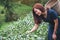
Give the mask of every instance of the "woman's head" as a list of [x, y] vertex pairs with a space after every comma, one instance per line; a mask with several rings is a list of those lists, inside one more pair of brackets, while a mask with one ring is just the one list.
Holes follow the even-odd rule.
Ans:
[[41, 5], [43, 4], [37, 3], [33, 6], [33, 10], [36, 15], [41, 16], [39, 15], [43, 14], [44, 11], [45, 13], [45, 8]]
[[39, 17], [42, 13], [43, 15], [45, 11], [45, 8], [41, 5], [43, 4], [37, 3], [33, 6], [33, 11], [32, 9], [33, 13], [34, 21], [37, 25], [38, 24], [41, 22], [41, 18]]

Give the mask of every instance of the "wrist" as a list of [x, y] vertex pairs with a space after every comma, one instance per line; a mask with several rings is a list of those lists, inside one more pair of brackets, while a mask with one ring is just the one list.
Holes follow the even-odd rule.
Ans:
[[33, 32], [31, 29], [30, 33]]
[[53, 34], [56, 34], [56, 32], [53, 32]]

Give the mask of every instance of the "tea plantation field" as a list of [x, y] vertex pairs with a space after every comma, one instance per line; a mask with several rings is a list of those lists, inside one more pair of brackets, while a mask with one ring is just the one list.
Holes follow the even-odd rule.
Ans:
[[29, 34], [26, 34], [27, 29], [28, 30], [31, 30], [34, 25], [33, 16], [32, 17], [32, 12], [28, 13], [30, 14], [27, 14], [26, 18], [25, 16], [23, 20], [19, 19], [16, 21], [12, 22], [7, 25], [4, 25], [8, 27], [4, 28], [6, 29], [0, 30], [0, 40], [45, 40], [45, 39], [47, 35], [47, 25], [49, 25], [44, 23], [44, 22], [40, 24], [39, 29], [38, 27], [38, 31], [37, 29], [36, 31]]

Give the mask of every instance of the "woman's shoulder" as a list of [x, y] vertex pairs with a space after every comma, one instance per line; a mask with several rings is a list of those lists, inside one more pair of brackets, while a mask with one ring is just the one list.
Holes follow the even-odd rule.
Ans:
[[48, 11], [51, 13], [52, 12], [57, 12], [53, 9], [49, 9]]
[[58, 15], [56, 11], [52, 9], [49, 9], [49, 13], [50, 11], [49, 15], [54, 19], [58, 18]]
[[56, 11], [53, 9], [49, 9], [48, 12], [50, 14], [58, 15]]

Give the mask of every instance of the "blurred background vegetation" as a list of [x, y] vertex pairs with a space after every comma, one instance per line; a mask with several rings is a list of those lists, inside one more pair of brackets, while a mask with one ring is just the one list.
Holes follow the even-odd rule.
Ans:
[[[47, 27], [46, 26], [47, 26], [47, 24], [44, 25], [44, 23], [43, 22], [39, 29], [30, 35], [26, 35], [26, 34], [24, 34], [27, 30], [30, 30], [33, 26], [34, 25], [34, 22], [33, 22], [33, 16], [32, 16], [32, 7], [35, 3], [40, 3], [42, 4], [45, 5], [45, 4], [48, 0], [0, 0], [0, 39], [2, 39], [2, 40], [44, 40], [47, 39], [46, 36], [47, 35]], [[43, 25], [43, 26], [42, 25]], [[42, 30], [42, 31], [41, 31]]]

